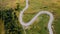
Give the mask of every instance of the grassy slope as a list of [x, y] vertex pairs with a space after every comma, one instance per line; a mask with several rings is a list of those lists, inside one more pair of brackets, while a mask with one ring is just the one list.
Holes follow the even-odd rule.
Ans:
[[[60, 20], [60, 1], [58, 0], [36, 0], [38, 1], [34, 0], [29, 0], [29, 7], [26, 11], [24, 15], [26, 17], [23, 18], [25, 22], [28, 22], [32, 17], [36, 15], [36, 13], [42, 10], [46, 10], [49, 11], [54, 14], [54, 18], [55, 18], [53, 23], [54, 29], [53, 27], [54, 34], [60, 34], [60, 29], [59, 31], [60, 27], [60, 22], [59, 24]], [[47, 23], [49, 18], [47, 17], [50, 17], [46, 15], [43, 15], [39, 16], [33, 25], [32, 25], [26, 30], [27, 34], [48, 34]], [[6, 4], [8, 5], [6, 6], [10, 8], [11, 7], [15, 8], [16, 2], [15, 1], [17, 0], [12, 1], [15, 3], [11, 4], [12, 0], [11, 2], [7, 2], [10, 4]], [[20, 8], [22, 8], [23, 9], [25, 5], [25, 0], [21, 0], [19, 1], [20, 3]], [[17, 13], [18, 15], [18, 12]]]
[[[60, 23], [59, 22], [60, 22], [60, 1], [59, 0], [38, 0], [36, 1], [36, 0], [29, 0], [29, 8], [25, 11], [25, 17], [23, 18], [25, 22], [29, 21], [36, 14], [36, 12], [42, 11], [41, 10], [46, 10], [52, 12], [54, 14], [54, 17], [55, 18], [53, 23], [53, 31], [54, 31], [54, 34], [60, 34], [60, 30], [59, 29], [60, 29]], [[34, 34], [38, 34], [41, 33], [41, 34], [49, 34], [47, 33], [48, 32], [48, 30], [47, 31], [43, 28], [46, 27], [46, 23], [48, 22], [48, 18], [46, 17], [48, 15], [44, 16], [42, 15], [42, 16], [40, 16], [40, 23], [37, 23], [37, 22], [39, 22], [39, 18], [37, 18], [36, 22], [34, 23], [35, 25], [32, 26], [30, 29], [30, 30], [27, 31], [27, 34], [29, 32], [29, 34], [34, 33]], [[21, 2], [21, 6], [23, 8], [23, 6], [25, 6], [25, 5], [23, 1]], [[41, 19], [44, 21], [41, 21]], [[39, 32], [39, 30], [42, 32]], [[33, 13], [35, 13], [34, 15]], [[37, 23], [36, 25], [35, 23]], [[39, 27], [39, 25], [41, 26]], [[42, 25], [45, 24], [45, 25]], [[36, 27], [34, 28], [34, 27]], [[33, 28], [31, 29], [31, 28]], [[39, 28], [39, 30], [38, 29]], [[36, 31], [38, 31], [36, 32]], [[27, 13], [28, 13], [28, 14]], [[30, 13], [30, 14], [29, 14]], [[32, 14], [31, 13], [32, 13]], [[37, 33], [38, 32], [38, 33]], [[44, 33], [45, 32], [45, 33]]]
[[0, 9], [7, 9], [12, 8], [16, 8], [16, 3], [19, 1], [15, 0], [0, 0]]
[[4, 34], [5, 30], [4, 32], [4, 25], [2, 20], [0, 20], [0, 34]]

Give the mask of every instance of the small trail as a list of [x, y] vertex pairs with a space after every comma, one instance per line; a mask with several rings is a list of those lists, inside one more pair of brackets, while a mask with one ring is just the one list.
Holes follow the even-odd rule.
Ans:
[[[19, 20], [24, 30], [25, 28], [23, 27], [27, 27], [32, 24], [33, 24], [35, 20], [36, 20], [38, 16], [42, 14], [46, 14], [50, 16], [49, 23], [48, 21], [48, 26], [49, 34], [53, 34], [52, 25], [52, 23], [54, 19], [53, 14], [47, 11], [41, 11], [34, 16], [29, 22], [25, 23], [22, 18], [23, 18], [23, 15], [24, 11], [28, 9], [28, 0], [26, 0], [26, 5], [24, 9], [20, 12], [19, 16]], [[26, 32], [24, 33], [26, 34]]]

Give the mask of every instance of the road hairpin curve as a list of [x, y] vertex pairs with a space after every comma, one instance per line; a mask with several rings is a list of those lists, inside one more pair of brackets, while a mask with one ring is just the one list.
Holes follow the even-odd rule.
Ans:
[[[52, 25], [52, 23], [54, 19], [53, 14], [47, 11], [40, 11], [40, 12], [36, 14], [36, 16], [32, 18], [29, 22], [25, 23], [22, 18], [23, 16], [24, 11], [27, 9], [28, 9], [29, 4], [28, 6], [28, 0], [26, 0], [26, 5], [24, 9], [20, 12], [19, 17], [19, 21], [23, 28], [24, 30], [24, 27], [27, 27], [34, 23], [34, 22], [37, 18], [38, 16], [42, 14], [46, 14], [50, 16], [49, 23], [48, 21], [48, 26], [49, 34], [53, 34]], [[26, 34], [26, 32], [24, 33]]]

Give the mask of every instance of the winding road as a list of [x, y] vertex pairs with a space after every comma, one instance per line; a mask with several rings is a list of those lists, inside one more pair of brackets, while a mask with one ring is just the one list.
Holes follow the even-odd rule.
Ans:
[[35, 20], [36, 20], [38, 16], [42, 14], [46, 14], [50, 16], [49, 23], [48, 21], [48, 26], [49, 34], [53, 34], [52, 25], [52, 23], [54, 19], [53, 14], [47, 11], [40, 11], [40, 12], [36, 14], [37, 15], [33, 17], [29, 22], [25, 23], [22, 18], [23, 18], [23, 14], [25, 10], [27, 10], [29, 5], [28, 4], [28, 0], [26, 0], [26, 5], [24, 9], [20, 12], [19, 17], [19, 21], [23, 28], [24, 27], [29, 27], [29, 25], [33, 24]]

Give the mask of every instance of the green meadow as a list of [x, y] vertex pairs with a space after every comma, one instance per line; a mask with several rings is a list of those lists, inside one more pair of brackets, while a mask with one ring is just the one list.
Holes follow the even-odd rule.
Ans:
[[[1, 10], [0, 10], [1, 12], [0, 13], [2, 13], [2, 15], [1, 15], [2, 17], [0, 19], [0, 23], [4, 25], [0, 25], [0, 33], [3, 34], [3, 32], [5, 33], [6, 32], [6, 34], [24, 34], [24, 31], [20, 23], [20, 24], [18, 19], [20, 19], [18, 18], [19, 16], [20, 11], [22, 11], [24, 8], [25, 7], [25, 0], [9, 0], [8, 2], [7, 0], [0, 1], [0, 2], [2, 2], [0, 3], [1, 5], [0, 5], [1, 8], [0, 8]], [[53, 29], [54, 34], [60, 34], [60, 1], [59, 0], [29, 0], [29, 6], [28, 9], [24, 12], [23, 20], [24, 22], [29, 22], [37, 13], [41, 11], [48, 11], [51, 12], [54, 15], [54, 20], [52, 25], [52, 29]], [[47, 25], [48, 25], [48, 21], [49, 21], [49, 16], [45, 14], [41, 15], [35, 21], [33, 24], [29, 26], [28, 29], [25, 30], [27, 34], [49, 34], [49, 30], [48, 30]], [[9, 15], [10, 17], [7, 16], [7, 14], [9, 12], [10, 14]], [[8, 22], [9, 20], [8, 19], [11, 18], [11, 21], [10, 22]], [[11, 18], [11, 16], [13, 17]], [[4, 17], [3, 19], [2, 17]], [[12, 28], [11, 26], [13, 26]], [[5, 2], [3, 3], [3, 2]], [[12, 2], [14, 2], [12, 3]], [[10, 9], [10, 8], [12, 8]], [[3, 20], [1, 21], [1, 20]], [[5, 29], [3, 30], [3, 29]], [[2, 32], [2, 31], [4, 31]], [[2, 4], [1, 3], [2, 3]], [[13, 10], [12, 10], [13, 9]], [[10, 12], [9, 12], [10, 11]], [[11, 12], [12, 11], [12, 12]], [[11, 13], [10, 13], [11, 12]], [[3, 16], [2, 15], [3, 15]], [[1, 19], [2, 18], [2, 19]], [[5, 18], [6, 18], [6, 19]], [[6, 20], [7, 20], [7, 21]], [[4, 23], [4, 24], [3, 23]], [[2, 27], [1, 26], [2, 26]]]

